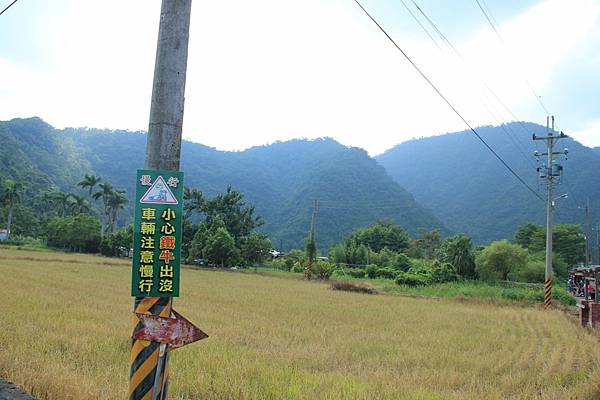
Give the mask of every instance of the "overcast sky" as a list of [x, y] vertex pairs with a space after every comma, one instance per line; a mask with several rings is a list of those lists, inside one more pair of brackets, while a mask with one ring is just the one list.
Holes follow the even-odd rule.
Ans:
[[[236, 150], [293, 138], [331, 136], [346, 145], [364, 147], [372, 156], [413, 137], [429, 136], [466, 128], [352, 0], [197, 0], [193, 1], [184, 129], [185, 138], [224, 150]], [[588, 146], [600, 146], [600, 0], [482, 0], [496, 20], [501, 39], [493, 31], [474, 0], [415, 0], [457, 50], [460, 58], [447, 46], [409, 0], [362, 0], [364, 5], [473, 125], [495, 125], [516, 119], [545, 124], [546, 113], [533, 94], [537, 92], [546, 108], [556, 116], [558, 127]], [[147, 130], [160, 4], [160, 0], [20, 0], [0, 18], [0, 120], [37, 115], [56, 127], [89, 127], [137, 130]], [[429, 38], [403, 4], [418, 18], [435, 40]], [[0, 0], [1, 9], [12, 1]]]

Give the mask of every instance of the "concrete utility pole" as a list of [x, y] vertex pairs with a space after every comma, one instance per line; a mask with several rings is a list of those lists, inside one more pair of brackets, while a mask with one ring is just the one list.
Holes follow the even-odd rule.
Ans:
[[[161, 12], [155, 66], [145, 164], [145, 168], [175, 171], [179, 170], [182, 129], [184, 109], [184, 97], [186, 77], [191, 6], [191, 0], [162, 0]], [[167, 368], [168, 355], [162, 358], [163, 362], [159, 367], [159, 343], [139, 340], [134, 340], [132, 344], [129, 396], [129, 400], [156, 399], [166, 399], [168, 383]], [[169, 318], [172, 308], [172, 298], [142, 297], [135, 300], [135, 313], [148, 313]], [[153, 389], [156, 370], [163, 371], [157, 391]], [[139, 321], [134, 313], [133, 322], [134, 331]]]
[[[557, 164], [553, 164], [553, 155], [567, 155], [567, 150], [559, 152], [553, 152], [555, 141], [567, 137], [563, 132], [555, 136], [554, 127], [554, 116], [552, 116], [552, 128], [549, 127], [549, 120], [547, 117], [547, 136], [543, 137], [539, 137], [533, 134], [533, 140], [541, 140], [546, 141], [547, 148], [547, 152], [540, 154], [547, 156], [547, 165], [543, 168], [538, 168], [541, 177], [546, 178], [547, 188], [547, 212], [546, 235], [546, 263], [545, 274], [544, 297], [544, 308], [550, 307], [552, 299], [552, 285], [553, 273], [552, 269], [553, 245], [552, 237], [553, 229], [553, 210], [554, 206], [553, 191], [553, 185], [555, 182], [555, 178], [560, 178], [562, 171], [562, 167]], [[541, 155], [536, 152], [536, 156]]]
[[307, 267], [305, 273], [307, 279], [311, 279], [312, 273], [313, 260], [313, 256], [316, 255], [316, 244], [315, 237], [316, 221], [318, 209], [318, 200], [314, 200], [313, 211], [311, 221], [311, 226], [309, 236], [309, 241], [306, 246], [315, 246], [313, 250], [315, 254], [310, 254], [311, 252], [307, 252]]
[[596, 265], [600, 265], [600, 224], [598, 223], [596, 224], [596, 228], [597, 244], [596, 242], [597, 250], [597, 255], [598, 257], [597, 262], [598, 264]]
[[585, 213], [586, 245], [586, 267], [591, 265], [591, 252], [590, 247], [591, 233], [590, 229], [589, 210], [589, 199], [588, 197], [587, 202], [585, 208]]

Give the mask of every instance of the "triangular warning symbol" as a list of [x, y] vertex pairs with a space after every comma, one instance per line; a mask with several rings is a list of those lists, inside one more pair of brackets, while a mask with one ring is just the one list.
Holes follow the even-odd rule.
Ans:
[[177, 200], [166, 183], [162, 176], [158, 176], [154, 183], [150, 187], [142, 197], [140, 200], [140, 203], [160, 204], [178, 204]]

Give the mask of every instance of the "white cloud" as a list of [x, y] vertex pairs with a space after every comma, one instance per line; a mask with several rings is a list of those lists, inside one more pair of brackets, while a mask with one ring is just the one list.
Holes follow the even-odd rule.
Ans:
[[[232, 0], [215, 2], [194, 2], [193, 8], [184, 129], [184, 136], [221, 149], [237, 149], [297, 137], [333, 136], [344, 144], [360, 146], [375, 154], [412, 137], [465, 129], [464, 124], [454, 115], [352, 2], [340, 0], [323, 1], [259, 0], [252, 2]], [[30, 7], [43, 10], [35, 22], [35, 48], [43, 62], [38, 65], [22, 65], [0, 58], [0, 75], [12, 77], [0, 90], [0, 119], [18, 116], [38, 115], [57, 126], [86, 126], [139, 129], [147, 127], [160, 2], [144, 0], [89, 2], [63, 0], [60, 8], [48, 6], [43, 0], [30, 0]], [[501, 25], [500, 29], [511, 51], [519, 61], [519, 73], [510, 72], [514, 64], [506, 56], [489, 27], [473, 33], [469, 41], [455, 44], [465, 57], [504, 100], [523, 119], [543, 122], [544, 118], [523, 81], [524, 74], [542, 95], [550, 91], [551, 76], [571, 47], [586, 40], [586, 34], [597, 23], [600, 6], [599, 0], [581, 0], [576, 7], [568, 0], [546, 0]], [[473, 78], [475, 73], [448, 52], [440, 54], [424, 35], [414, 37], [385, 22], [397, 20], [386, 15], [378, 16], [402, 46], [474, 124], [485, 124], [512, 119]], [[409, 24], [413, 22], [400, 5], [397, 10]], [[499, 120], [495, 120], [485, 108], [493, 109]]]

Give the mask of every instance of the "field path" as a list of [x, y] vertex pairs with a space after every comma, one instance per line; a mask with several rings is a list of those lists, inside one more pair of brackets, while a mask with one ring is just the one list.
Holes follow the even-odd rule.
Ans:
[[21, 391], [19, 388], [12, 384], [0, 379], [0, 400], [35, 400], [30, 396]]

